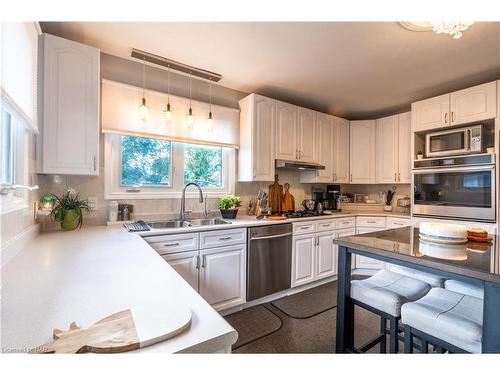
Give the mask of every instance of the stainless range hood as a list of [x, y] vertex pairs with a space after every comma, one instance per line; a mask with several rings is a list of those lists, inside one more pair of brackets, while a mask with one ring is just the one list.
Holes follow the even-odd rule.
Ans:
[[282, 168], [300, 170], [324, 170], [325, 166], [315, 163], [311, 163], [300, 161], [291, 161], [276, 159], [276, 168]]

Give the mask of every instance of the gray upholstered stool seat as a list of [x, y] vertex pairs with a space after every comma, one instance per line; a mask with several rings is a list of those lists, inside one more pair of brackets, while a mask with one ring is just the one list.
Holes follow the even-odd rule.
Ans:
[[477, 298], [484, 299], [484, 287], [456, 280], [450, 279], [451, 280], [446, 280], [444, 285], [445, 289]]
[[396, 273], [384, 270], [381, 270], [374, 275], [367, 279], [351, 281], [351, 298], [395, 317], [399, 317], [401, 313], [401, 306], [405, 303], [417, 300], [425, 295], [431, 288], [428, 284], [420, 280], [415, 279]]
[[403, 324], [469, 352], [477, 353], [481, 352], [482, 332], [483, 300], [478, 298], [455, 292], [441, 288], [433, 288], [426, 296], [414, 302], [403, 305], [401, 312], [401, 320]]
[[388, 270], [392, 272], [398, 273], [427, 283], [432, 287], [443, 287], [446, 279], [443, 277], [434, 274], [413, 269], [397, 265], [392, 264], [388, 264]]

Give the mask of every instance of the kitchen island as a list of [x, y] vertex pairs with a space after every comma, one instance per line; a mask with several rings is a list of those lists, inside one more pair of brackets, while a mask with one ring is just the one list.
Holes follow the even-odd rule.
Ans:
[[418, 227], [405, 227], [371, 233], [340, 238], [334, 241], [339, 247], [338, 261], [337, 335], [336, 340], [336, 352], [341, 353], [353, 351], [353, 319], [354, 309], [350, 294], [352, 254], [356, 254], [390, 263], [463, 281], [484, 287], [482, 353], [500, 353], [500, 324], [498, 319], [500, 308], [500, 257], [497, 238], [495, 235], [491, 244], [470, 242], [458, 245], [434, 245], [428, 242], [420, 240]]

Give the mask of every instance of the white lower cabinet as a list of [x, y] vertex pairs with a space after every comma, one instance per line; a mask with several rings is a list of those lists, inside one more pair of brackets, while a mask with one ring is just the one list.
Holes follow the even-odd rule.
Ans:
[[292, 260], [292, 275], [291, 286], [294, 287], [298, 285], [305, 284], [314, 281], [314, 274], [315, 248], [316, 236], [313, 234], [307, 234], [293, 237]]
[[191, 251], [180, 253], [167, 255], [163, 255], [162, 258], [169, 263], [170, 266], [187, 282], [191, 285], [191, 287], [197, 291], [199, 286], [198, 269], [200, 264], [199, 251]]
[[[385, 262], [380, 261], [372, 258], [362, 256], [355, 254], [355, 268], [364, 269], [385, 269]], [[361, 234], [374, 232], [383, 230], [386, 228], [374, 227], [372, 228], [368, 227], [356, 228], [356, 234]]]
[[244, 303], [245, 299], [246, 249], [246, 245], [237, 245], [203, 250], [200, 251], [201, 261], [199, 291], [202, 297], [217, 310], [221, 310]]
[[332, 230], [331, 232], [322, 232], [317, 234], [316, 259], [315, 275], [315, 279], [319, 279], [335, 275], [337, 273], [336, 266], [336, 260], [337, 254], [334, 248], [333, 240], [335, 239], [335, 234]]
[[[356, 230], [354, 226], [351, 228], [336, 230], [335, 233], [335, 238], [338, 238], [347, 236], [351, 236], [356, 234]], [[338, 259], [338, 245], [334, 245], [334, 255], [335, 259]], [[352, 259], [351, 264], [351, 269], [354, 269], [356, 265], [355, 262], [355, 255]], [[338, 264], [335, 264], [335, 273], [338, 273]], [[356, 220], [352, 220], [352, 224], [354, 225], [355, 221]], [[356, 218], [351, 218], [354, 219]]]

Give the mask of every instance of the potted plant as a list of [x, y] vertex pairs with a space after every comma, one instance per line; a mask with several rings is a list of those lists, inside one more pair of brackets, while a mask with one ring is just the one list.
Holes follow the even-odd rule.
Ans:
[[54, 195], [55, 202], [50, 215], [53, 220], [61, 223], [61, 230], [74, 230], [79, 227], [81, 228], [83, 221], [83, 211], [90, 212], [91, 208], [87, 200], [82, 200], [79, 198], [79, 194], [70, 189], [69, 189], [61, 196]]
[[423, 158], [423, 153], [420, 149], [417, 154], [417, 160], [422, 160]]
[[221, 213], [222, 218], [229, 219], [235, 219], [237, 215], [238, 209], [241, 203], [240, 197], [233, 195], [225, 195], [221, 197], [219, 206]]
[[392, 205], [391, 205], [394, 194], [394, 191], [390, 190], [388, 190], [385, 199], [385, 204], [384, 211], [392, 211]]

